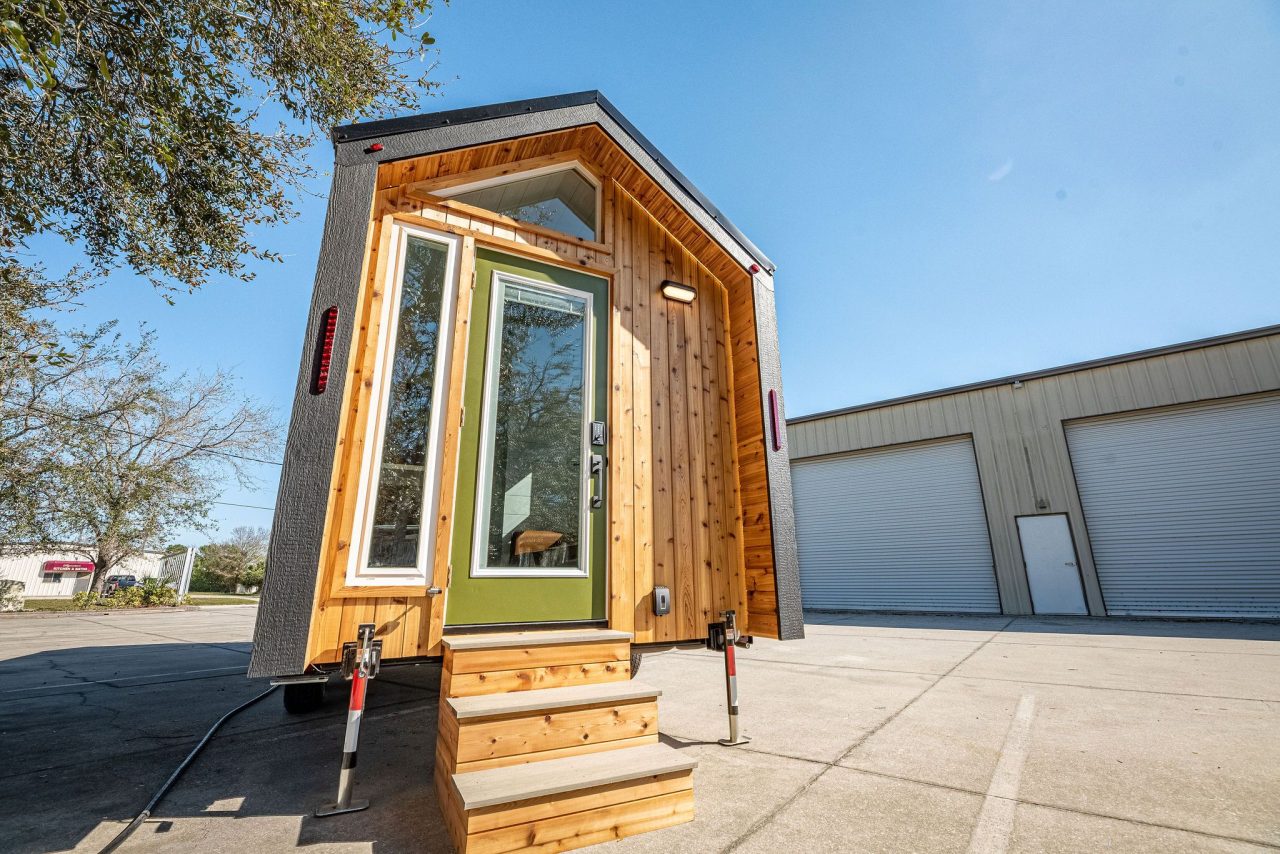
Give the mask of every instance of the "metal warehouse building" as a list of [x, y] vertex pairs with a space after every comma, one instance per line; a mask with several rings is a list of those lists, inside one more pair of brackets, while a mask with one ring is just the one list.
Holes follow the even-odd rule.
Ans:
[[1065, 614], [1280, 617], [1280, 325], [792, 419], [788, 427], [804, 606], [812, 609]]

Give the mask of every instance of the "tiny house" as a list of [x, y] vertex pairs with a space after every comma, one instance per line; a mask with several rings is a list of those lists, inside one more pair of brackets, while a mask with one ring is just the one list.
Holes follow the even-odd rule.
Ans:
[[[657, 742], [655, 695], [630, 680], [632, 646], [697, 642], [730, 609], [742, 634], [781, 639], [801, 637], [802, 627], [774, 305], [773, 264], [597, 91], [337, 127], [333, 183], [293, 410], [250, 674], [280, 678], [334, 669], [360, 624], [375, 624], [385, 664], [440, 656], [445, 664], [435, 782], [457, 848], [513, 851], [528, 816], [519, 768], [559, 761], [569, 788], [539, 790], [539, 799], [580, 791], [606, 769], [596, 752], [616, 749], [599, 817], [578, 813], [560, 849], [613, 836], [591, 836], [593, 820], [616, 836], [690, 817], [688, 774]], [[562, 735], [513, 736], [523, 747], [503, 752], [495, 727], [508, 734], [531, 707], [539, 720], [564, 719]], [[628, 724], [598, 741], [589, 719], [602, 708]], [[611, 779], [625, 755], [638, 772], [629, 782]], [[542, 808], [540, 838], [556, 838], [555, 818]], [[617, 816], [650, 815], [630, 825]]]

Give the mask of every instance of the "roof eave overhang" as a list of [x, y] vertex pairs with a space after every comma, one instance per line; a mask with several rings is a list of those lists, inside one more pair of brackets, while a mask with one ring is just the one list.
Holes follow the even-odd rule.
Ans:
[[[745, 270], [757, 265], [772, 274], [777, 267], [736, 227], [597, 90], [577, 93], [342, 126], [332, 129], [337, 166], [389, 162], [594, 124], [606, 134]], [[381, 150], [370, 151], [376, 142]]]

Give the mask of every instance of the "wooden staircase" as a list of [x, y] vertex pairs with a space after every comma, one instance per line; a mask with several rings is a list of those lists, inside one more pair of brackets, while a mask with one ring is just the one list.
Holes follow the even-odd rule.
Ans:
[[502, 854], [519, 851], [560, 852], [690, 821], [693, 817], [692, 771], [697, 763], [658, 741], [657, 699], [661, 691], [630, 680], [630, 634], [611, 630], [574, 630], [446, 636], [434, 783], [451, 838], [460, 854]]

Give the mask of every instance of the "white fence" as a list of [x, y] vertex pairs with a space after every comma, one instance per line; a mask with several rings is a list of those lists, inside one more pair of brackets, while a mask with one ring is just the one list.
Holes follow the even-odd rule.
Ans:
[[188, 594], [196, 551], [194, 547], [188, 547], [185, 551], [172, 554], [162, 559], [161, 570], [158, 576], [164, 584], [174, 587], [180, 597]]

